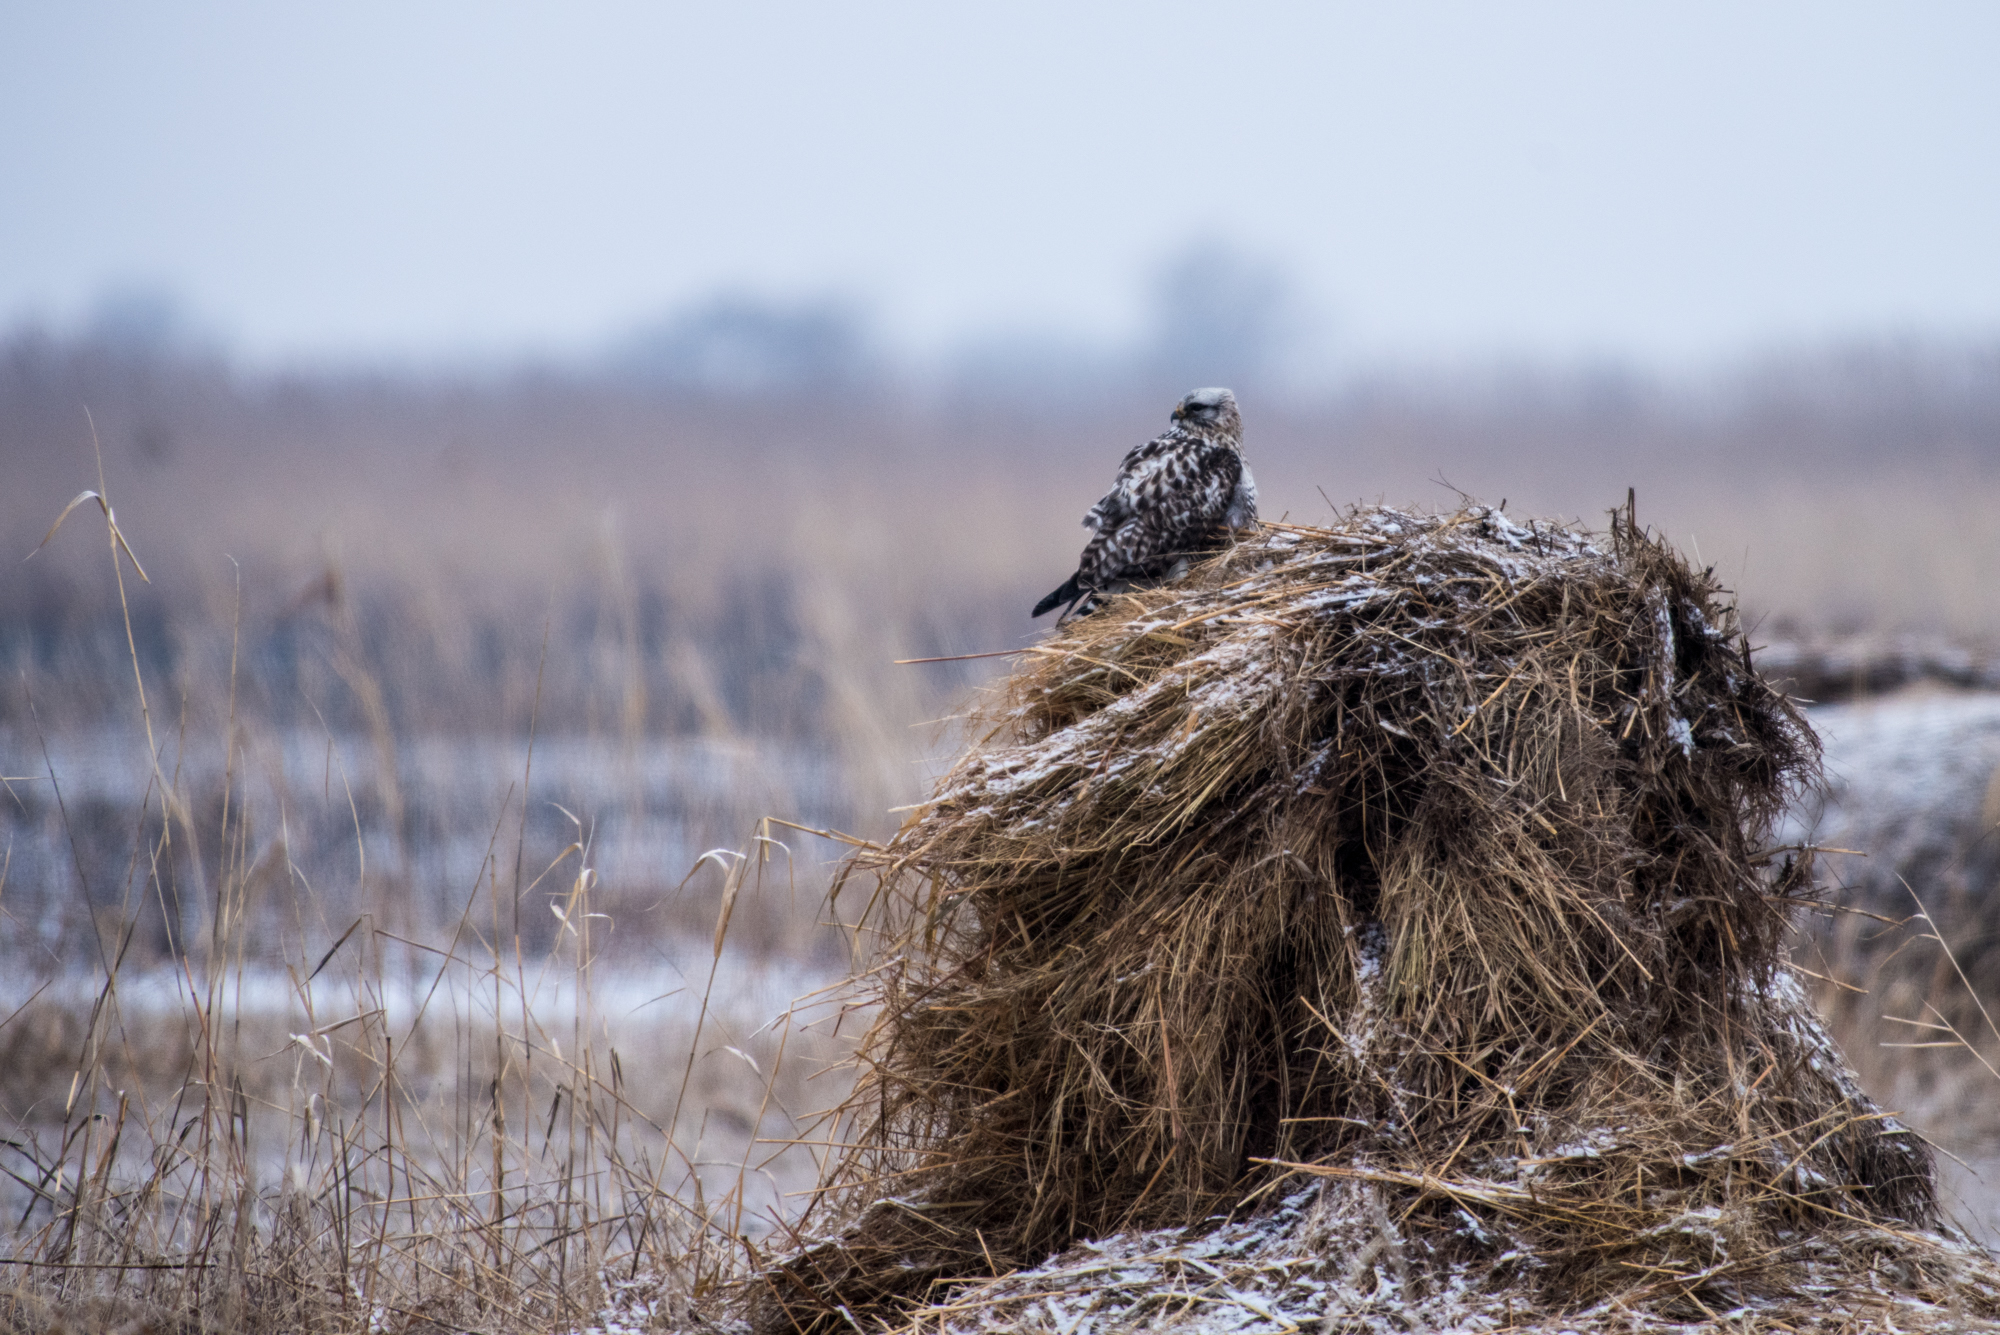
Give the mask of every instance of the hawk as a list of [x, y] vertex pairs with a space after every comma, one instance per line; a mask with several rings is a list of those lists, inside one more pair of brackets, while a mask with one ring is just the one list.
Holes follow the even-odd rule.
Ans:
[[1038, 617], [1066, 603], [1065, 615], [1080, 603], [1089, 611], [1096, 595], [1179, 575], [1192, 557], [1214, 549], [1229, 530], [1256, 522], [1256, 488], [1240, 449], [1241, 425], [1234, 394], [1227, 388], [1205, 388], [1190, 393], [1173, 410], [1170, 430], [1126, 454], [1112, 488], [1086, 513], [1082, 524], [1095, 532], [1083, 550], [1076, 573], [1037, 604], [1032, 615]]

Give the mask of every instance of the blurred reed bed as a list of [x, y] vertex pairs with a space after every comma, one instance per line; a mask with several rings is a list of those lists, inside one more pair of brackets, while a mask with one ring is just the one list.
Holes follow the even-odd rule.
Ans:
[[[551, 853], [530, 843], [533, 741], [470, 876], [450, 885], [456, 916], [414, 913], [395, 901], [410, 885], [369, 869], [370, 846], [343, 762], [340, 789], [352, 818], [350, 895], [321, 894], [291, 853], [292, 794], [244, 782], [253, 758], [233, 715], [237, 678], [222, 683], [233, 711], [217, 741], [222, 771], [196, 786], [169, 730], [175, 726], [135, 649], [130, 661], [143, 778], [129, 820], [132, 862], [106, 902], [50, 940], [13, 938], [7, 1008], [0, 1020], [0, 1096], [7, 1111], [0, 1323], [8, 1329], [550, 1330], [609, 1318], [654, 1321], [709, 1295], [784, 1227], [786, 1193], [811, 1188], [821, 1172], [814, 1147], [796, 1142], [816, 1094], [806, 1083], [840, 1057], [833, 966], [731, 937], [736, 908], [798, 891], [795, 841], [839, 835], [762, 820], [743, 849], [704, 852], [674, 890], [696, 887], [711, 930], [695, 934], [684, 917], [602, 897], [592, 822], [558, 805], [568, 839]], [[93, 495], [121, 587], [145, 579], [109, 505]], [[620, 927], [648, 942], [655, 967], [636, 967], [607, 949]], [[276, 806], [277, 841], [260, 840], [258, 805]], [[69, 823], [54, 764], [45, 775], [56, 811]], [[90, 900], [83, 848], [72, 838], [77, 876]], [[133, 949], [149, 925], [161, 935], [153, 951]]]

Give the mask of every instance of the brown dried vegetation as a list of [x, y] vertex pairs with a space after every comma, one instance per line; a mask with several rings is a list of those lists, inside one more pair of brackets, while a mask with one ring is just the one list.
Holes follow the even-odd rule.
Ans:
[[1127, 595], [1038, 645], [974, 724], [975, 744], [893, 842], [852, 860], [847, 893], [872, 881], [875, 1025], [840, 1126], [845, 1149], [806, 1223], [821, 1241], [768, 1272], [753, 1304], [763, 1328], [842, 1328], [858, 1316], [980, 1326], [1000, 1295], [953, 1287], [1042, 1263], [1082, 1240], [1256, 1215], [1307, 1183], [1396, 1221], [1417, 1273], [1478, 1273], [1494, 1307], [1700, 1315], [1848, 1283], [1865, 1289], [1882, 1248], [1910, 1252], [1899, 1281], [1923, 1310], [1993, 1317], [1994, 1275], [1939, 1233], [1928, 1147], [1868, 1102], [1816, 1018], [1783, 956], [1787, 921], [1813, 891], [1812, 850], [1769, 848], [1773, 818], [1817, 769], [1816, 742], [1795, 706], [1756, 672], [1732, 606], [1714, 581], [1619, 512], [1603, 539], [1474, 507], [1444, 516], [1357, 510], [1329, 529], [1272, 525], [1170, 587]]

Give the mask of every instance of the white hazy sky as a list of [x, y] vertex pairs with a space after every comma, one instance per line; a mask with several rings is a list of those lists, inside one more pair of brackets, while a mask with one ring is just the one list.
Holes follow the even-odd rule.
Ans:
[[996, 329], [1112, 340], [1136, 327], [1146, 272], [1196, 237], [1216, 237], [1285, 266], [1348, 358], [1613, 357], [1655, 363], [1702, 362], [1776, 345], [1897, 332], [2000, 333], [2000, 3], [1749, 2], [1092, 3], [1016, 0], [1004, 5], [753, 0], [700, 5], [452, 0], [128, 3], [8, 0], [0, 8], [0, 321], [76, 322], [108, 288], [145, 283], [175, 292], [236, 350], [253, 358], [443, 356], [583, 349], [668, 308], [722, 288], [858, 297], [897, 346], [916, 353]]

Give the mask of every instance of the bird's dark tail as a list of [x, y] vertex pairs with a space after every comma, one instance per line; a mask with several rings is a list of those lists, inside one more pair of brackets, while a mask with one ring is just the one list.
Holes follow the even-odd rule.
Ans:
[[1066, 582], [1041, 600], [1035, 607], [1031, 615], [1038, 618], [1061, 605], [1074, 604], [1085, 593], [1080, 571], [1071, 576]]

